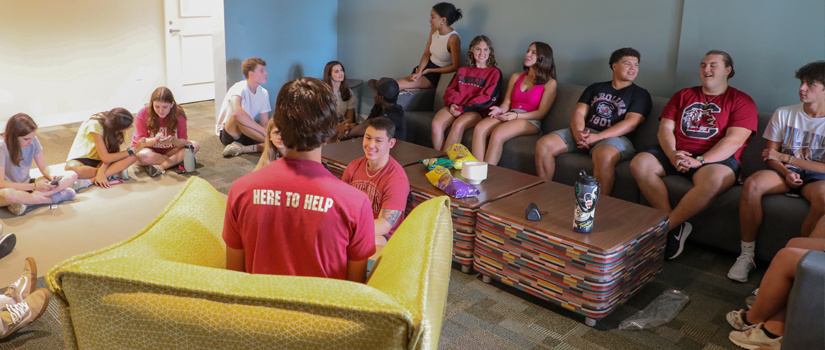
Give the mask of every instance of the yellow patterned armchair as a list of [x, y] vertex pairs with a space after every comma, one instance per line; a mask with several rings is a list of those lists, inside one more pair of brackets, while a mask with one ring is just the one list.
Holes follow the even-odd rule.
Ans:
[[160, 215], [140, 233], [118, 244], [64, 261], [50, 270], [46, 278], [59, 309], [66, 344], [69, 349], [211, 348], [236, 349], [437, 349], [449, 279], [452, 232], [448, 197], [435, 198], [418, 206], [403, 223], [386, 247], [367, 284], [321, 278], [256, 275], [225, 270], [225, 247], [221, 235], [226, 199], [204, 180], [193, 177]]

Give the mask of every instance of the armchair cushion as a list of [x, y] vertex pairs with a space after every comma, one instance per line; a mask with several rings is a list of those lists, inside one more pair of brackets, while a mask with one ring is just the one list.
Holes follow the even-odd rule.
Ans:
[[[410, 216], [398, 230], [383, 253], [383, 259], [367, 285], [340, 280], [306, 277], [256, 275], [225, 270], [225, 247], [221, 238], [226, 199], [205, 181], [192, 177], [159, 217], [138, 234], [113, 246], [69, 259], [48, 271], [47, 281], [58, 305], [67, 348], [110, 348], [114, 343], [123, 348], [388, 348], [429, 349], [437, 344], [444, 304], [449, 270], [440, 260], [449, 260], [451, 241], [450, 217], [446, 198], [435, 199]], [[441, 305], [429, 304], [441, 300]]]

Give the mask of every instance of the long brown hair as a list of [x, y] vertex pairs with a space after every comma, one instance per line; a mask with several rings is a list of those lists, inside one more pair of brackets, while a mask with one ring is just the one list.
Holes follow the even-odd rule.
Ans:
[[165, 118], [167, 131], [170, 135], [174, 135], [177, 129], [178, 117], [186, 118], [183, 108], [178, 105], [175, 100], [171, 90], [166, 87], [158, 87], [151, 95], [149, 106], [147, 108], [147, 118], [146, 122], [147, 130], [154, 134], [158, 133], [160, 129], [160, 118], [155, 111], [153, 107], [154, 102], [160, 102], [171, 103], [173, 107]]
[[107, 151], [111, 153], [115, 153], [120, 151], [120, 144], [122, 144], [124, 140], [124, 130], [128, 128], [132, 125], [134, 118], [132, 114], [124, 108], [117, 107], [107, 112], [99, 113], [92, 117], [100, 123], [103, 129], [103, 136], [102, 134]]
[[[534, 42], [530, 44], [535, 46], [537, 58], [534, 67], [535, 76], [534, 83], [536, 85], [541, 85], [546, 83], [551, 79], [556, 79], [556, 72], [552, 48], [547, 44], [543, 42]], [[524, 71], [528, 71], [530, 67], [524, 66]]]
[[19, 142], [19, 138], [32, 133], [37, 130], [37, 125], [31, 117], [24, 113], [17, 113], [7, 121], [4, 136], [5, 142], [7, 146], [12, 163], [16, 166], [20, 166], [20, 162], [22, 161], [22, 150]]
[[470, 67], [477, 67], [473, 51], [476, 45], [477, 45], [481, 42], [485, 42], [488, 46], [489, 50], [488, 58], [486, 63], [488, 67], [496, 67], [497, 63], [494, 54], [494, 49], [491, 40], [485, 35], [479, 35], [474, 38], [470, 43], [469, 48], [466, 54], [467, 56], [467, 65]]
[[347, 84], [346, 79], [346, 71], [342, 63], [338, 61], [331, 61], [326, 64], [324, 71], [323, 80], [332, 88], [332, 80], [331, 76], [333, 67], [336, 65], [340, 65], [342, 70], [345, 75], [345, 79], [341, 83], [339, 87], [339, 91], [341, 95], [341, 99], [344, 101], [348, 101], [352, 96], [350, 89]]
[[268, 164], [276, 160], [281, 156], [279, 151], [273, 144], [271, 137], [271, 133], [273, 129], [277, 127], [275, 124], [275, 118], [270, 118], [270, 119], [267, 125], [264, 148], [261, 158], [266, 159], [266, 163], [264, 165]]

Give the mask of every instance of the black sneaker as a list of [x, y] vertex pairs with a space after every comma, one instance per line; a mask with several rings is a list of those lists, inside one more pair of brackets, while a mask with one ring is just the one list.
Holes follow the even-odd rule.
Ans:
[[692, 230], [692, 224], [685, 222], [668, 232], [665, 250], [665, 258], [669, 260], [678, 257], [682, 253], [685, 242]]
[[14, 249], [16, 244], [16, 237], [14, 233], [10, 233], [0, 238], [0, 258], [4, 257], [11, 253]]

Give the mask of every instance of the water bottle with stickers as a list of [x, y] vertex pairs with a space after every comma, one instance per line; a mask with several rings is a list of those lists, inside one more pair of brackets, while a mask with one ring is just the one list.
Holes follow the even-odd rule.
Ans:
[[574, 186], [576, 198], [576, 207], [574, 213], [574, 223], [573, 228], [575, 232], [582, 233], [590, 233], [594, 225], [595, 207], [600, 194], [600, 185], [596, 180], [594, 176], [587, 175], [584, 170], [580, 170], [579, 177]]

